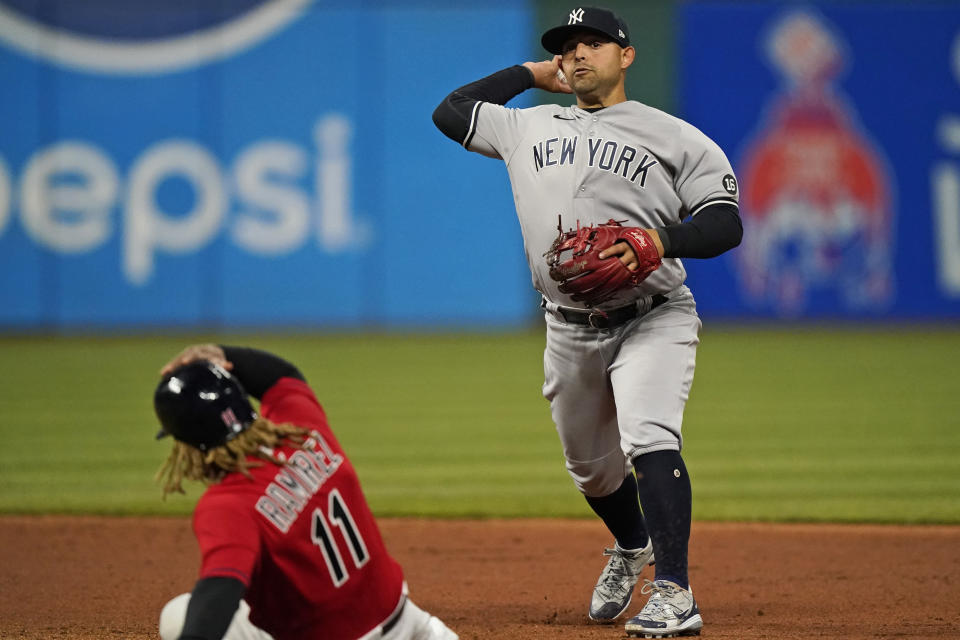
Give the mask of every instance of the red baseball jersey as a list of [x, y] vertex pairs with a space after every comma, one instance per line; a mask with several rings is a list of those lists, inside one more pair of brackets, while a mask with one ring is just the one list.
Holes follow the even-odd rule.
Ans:
[[290, 463], [284, 467], [268, 463], [251, 470], [254, 480], [233, 472], [202, 495], [194, 512], [193, 525], [202, 553], [201, 577], [228, 577], [240, 580], [248, 587], [244, 597], [251, 607], [250, 621], [271, 634], [276, 640], [357, 639], [390, 617], [402, 597], [403, 577], [401, 566], [388, 554], [355, 472], [331, 430], [319, 402], [307, 384], [294, 378], [282, 378], [262, 397], [261, 414], [275, 423], [290, 423], [311, 429], [310, 447], [306, 450], [280, 446], [273, 452]]

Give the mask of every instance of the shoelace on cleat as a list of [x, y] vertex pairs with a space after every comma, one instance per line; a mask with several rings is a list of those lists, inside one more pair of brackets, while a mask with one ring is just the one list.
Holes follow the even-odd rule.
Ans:
[[604, 549], [604, 555], [611, 556], [611, 560], [605, 569], [597, 586], [605, 598], [613, 598], [622, 599], [633, 588], [633, 582], [626, 584], [625, 579], [635, 577], [640, 574], [632, 570], [629, 558], [620, 550], [613, 548]]
[[671, 596], [678, 595], [682, 590], [678, 587], [668, 584], [661, 585], [649, 580], [645, 580], [639, 593], [644, 594], [650, 594], [650, 598], [637, 617], [653, 619], [668, 617], [679, 618], [687, 609], [681, 608], [667, 600]]

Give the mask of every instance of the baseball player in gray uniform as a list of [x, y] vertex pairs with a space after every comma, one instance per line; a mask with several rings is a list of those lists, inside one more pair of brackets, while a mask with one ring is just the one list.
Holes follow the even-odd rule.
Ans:
[[[603, 552], [610, 557], [595, 587], [588, 611], [591, 620], [612, 622], [627, 610], [642, 569], [656, 559], [654, 581], [646, 580], [640, 592], [650, 595], [644, 607], [625, 623], [628, 635], [651, 637], [699, 634], [703, 622], [687, 576], [687, 555], [691, 516], [691, 486], [681, 454], [681, 420], [693, 378], [700, 323], [681, 258], [710, 258], [739, 245], [742, 235], [736, 178], [722, 150], [692, 124], [625, 97], [624, 79], [635, 57], [625, 22], [606, 9], [576, 6], [541, 38], [552, 59], [510, 67], [451, 92], [436, 109], [432, 119], [443, 133], [467, 149], [506, 162], [534, 286], [542, 295], [546, 327], [543, 388], [562, 444], [568, 473], [615, 539], [614, 547]], [[589, 226], [614, 220], [645, 229], [663, 262], [649, 277], [593, 307], [563, 292], [544, 257], [556, 239], [558, 214], [563, 226]], [[519, 110], [503, 106], [513, 97], [532, 87], [577, 97], [573, 106], [547, 105]], [[636, 270], [639, 260], [630, 242], [617, 242], [598, 256]]]

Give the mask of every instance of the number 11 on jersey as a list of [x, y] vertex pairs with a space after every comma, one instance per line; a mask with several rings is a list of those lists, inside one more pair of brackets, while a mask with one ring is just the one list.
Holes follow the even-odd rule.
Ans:
[[319, 508], [314, 510], [312, 517], [311, 537], [314, 544], [318, 546], [323, 554], [332, 580], [336, 587], [343, 585], [349, 577], [343, 558], [332, 534], [330, 524], [340, 528], [346, 541], [355, 566], [358, 569], [364, 566], [369, 559], [369, 554], [365, 544], [359, 533], [354, 520], [341, 495], [334, 489], [329, 493], [328, 513], [324, 514]]

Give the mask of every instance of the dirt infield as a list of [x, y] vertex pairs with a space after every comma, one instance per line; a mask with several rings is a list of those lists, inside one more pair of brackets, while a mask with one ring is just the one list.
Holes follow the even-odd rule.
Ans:
[[[749, 525], [694, 523], [691, 545], [691, 575], [705, 622], [703, 638], [747, 639], [841, 638], [845, 640], [889, 638], [960, 638], [960, 527], [903, 527], [819, 525]], [[405, 569], [413, 600], [445, 621], [465, 639], [625, 639], [622, 625], [591, 625], [584, 614], [592, 586], [605, 561], [600, 551], [611, 542], [599, 522], [559, 520], [442, 521], [386, 518], [380, 522], [387, 544]], [[158, 612], [167, 599], [191, 588], [200, 559], [187, 519], [63, 517], [0, 517], [0, 638], [85, 640], [111, 638], [154, 640]], [[638, 597], [630, 611], [643, 605]]]

